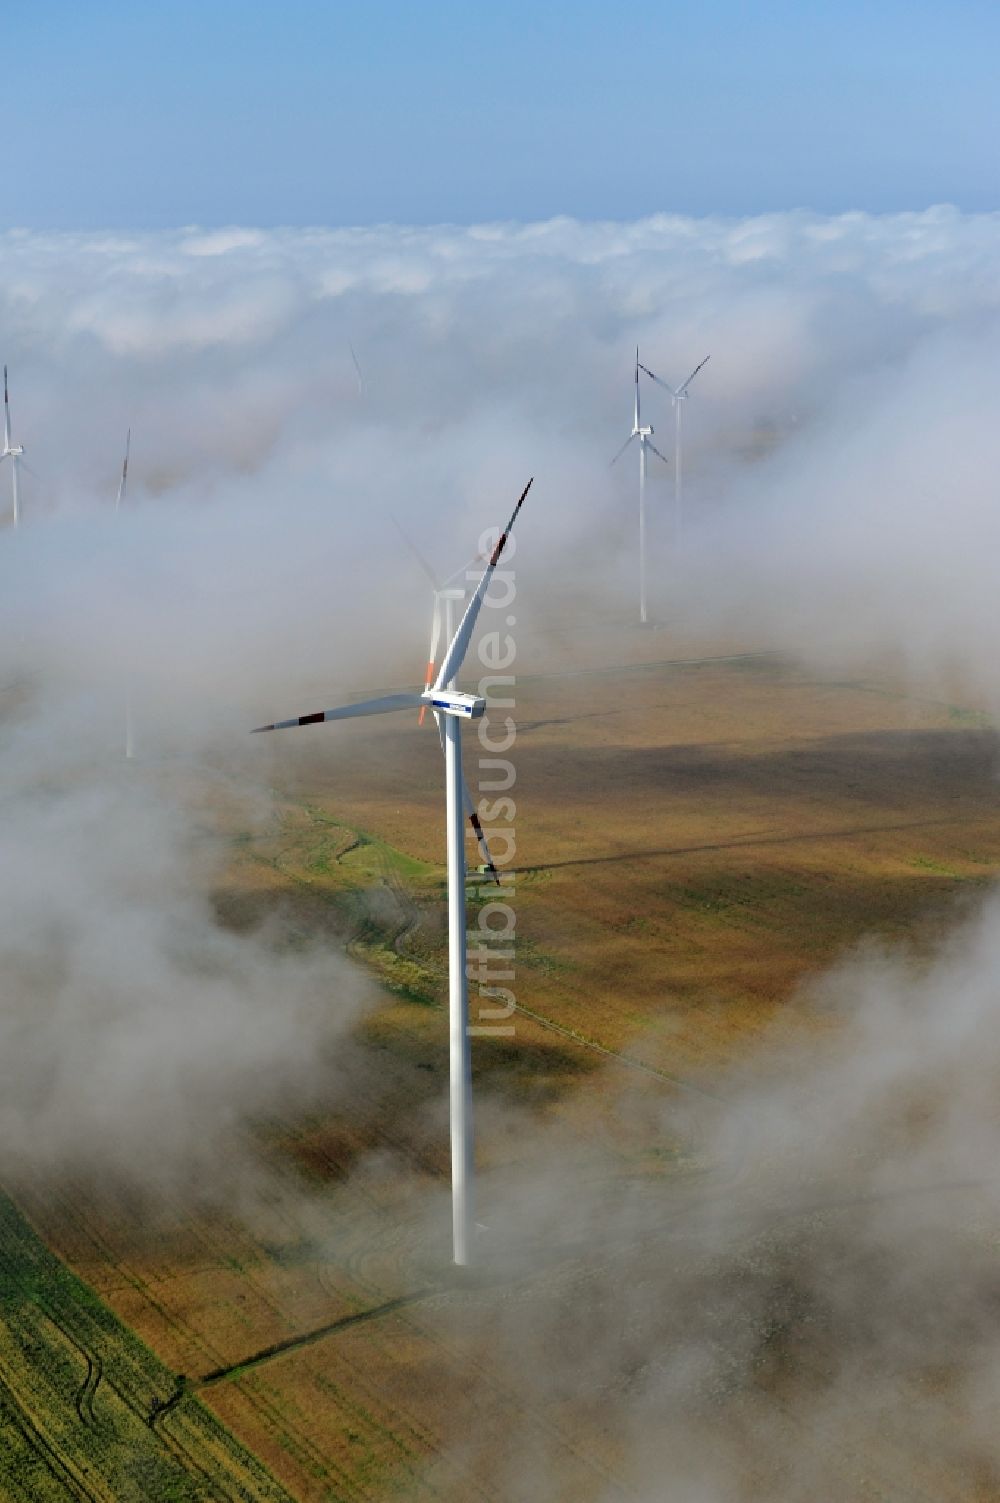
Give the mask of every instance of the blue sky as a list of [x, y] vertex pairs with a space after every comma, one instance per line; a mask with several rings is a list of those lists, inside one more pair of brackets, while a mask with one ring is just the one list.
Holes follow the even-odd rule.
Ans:
[[180, 224], [341, 224], [532, 219], [564, 213], [586, 218], [629, 218], [658, 211], [741, 214], [785, 208], [896, 210], [949, 201], [971, 211], [999, 207], [997, 58], [1000, 8], [993, 0], [962, 0], [945, 7], [918, 0], [842, 0], [837, 4], [692, 0], [691, 4], [529, 3], [475, 4], [286, 0], [274, 5], [233, 1], [35, 0], [4, 9], [6, 147], [0, 224], [48, 228], [155, 227]]

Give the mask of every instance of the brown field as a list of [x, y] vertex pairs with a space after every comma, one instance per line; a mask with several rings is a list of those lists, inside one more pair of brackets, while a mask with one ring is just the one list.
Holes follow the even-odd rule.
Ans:
[[[273, 1204], [248, 1221], [179, 1207], [152, 1231], [78, 1187], [54, 1193], [19, 1186], [17, 1198], [47, 1242], [297, 1499], [557, 1500], [667, 1497], [631, 1472], [629, 1416], [589, 1373], [588, 1356], [616, 1321], [572, 1216], [540, 1240], [525, 1249], [497, 1229], [520, 1184], [537, 1184], [557, 1152], [594, 1206], [637, 1186], [658, 1211], [665, 1250], [684, 1207], [713, 1192], [711, 1172], [660, 1119], [681, 1094], [725, 1090], [725, 1074], [764, 1033], [802, 1024], [801, 984], [867, 934], [926, 944], [992, 879], [1000, 863], [997, 738], [972, 705], [908, 696], [887, 667], [839, 681], [735, 644], [705, 647], [597, 621], [564, 636], [545, 632], [538, 658], [518, 662], [515, 896], [517, 1012], [514, 1036], [477, 1039], [474, 1056], [485, 1235], [482, 1273], [461, 1282], [448, 1273], [441, 757], [433, 730], [390, 719], [260, 741], [282, 799], [273, 830], [237, 843], [217, 904], [226, 923], [249, 924], [274, 911], [308, 933], [325, 927], [386, 982], [384, 1001], [337, 1059], [337, 1102], [304, 1118], [260, 1126]], [[829, 1498], [975, 1499], [1000, 1496], [971, 1458], [942, 1458], [902, 1423], [829, 1445]], [[776, 1438], [795, 1448], [796, 1403], [786, 1386], [822, 1383], [823, 1341], [800, 1351], [791, 1332], [789, 1365], [762, 1360], [751, 1388], [741, 1384], [664, 1436], [677, 1448], [718, 1445], [722, 1413], [728, 1449], [745, 1463], [743, 1498], [773, 1496], [776, 1478], [755, 1470], [754, 1429], [763, 1395]], [[552, 1384], [524, 1369], [522, 1337], [551, 1329], [575, 1381]], [[192, 1398], [186, 1391], [159, 1427], [182, 1427]], [[804, 1219], [802, 1236], [827, 1235], [826, 1224]]]

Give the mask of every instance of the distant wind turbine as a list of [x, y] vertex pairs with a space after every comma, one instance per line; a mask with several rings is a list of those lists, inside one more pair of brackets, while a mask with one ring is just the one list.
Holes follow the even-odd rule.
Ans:
[[639, 611], [641, 624], [647, 624], [645, 538], [645, 491], [647, 467], [646, 454], [647, 447], [665, 463], [670, 463], [651, 442], [653, 428], [649, 425], [643, 426], [641, 422], [639, 380], [639, 352], [637, 346], [636, 353], [634, 394], [634, 417], [632, 431], [611, 462], [612, 467], [617, 462], [633, 439], [638, 439], [640, 455], [639, 462]]
[[[115, 509], [119, 513], [126, 498], [128, 466], [130, 450], [130, 428], [128, 428], [122, 469], [117, 493]], [[131, 698], [130, 693], [126, 700], [125, 715], [125, 757], [129, 760], [134, 759], [134, 728]]]
[[682, 523], [682, 406], [689, 396], [689, 388], [695, 377], [709, 360], [710, 356], [706, 356], [695, 368], [683, 383], [675, 389], [642, 364], [640, 367], [651, 379], [670, 393], [675, 416], [675, 474], [674, 521], [675, 541], [680, 539]]
[[130, 448], [130, 427], [127, 431], [126, 442], [122, 470], [117, 493], [116, 504], [116, 512], [120, 509], [126, 496], [127, 484], [127, 476]]
[[19, 467], [24, 452], [22, 445], [12, 445], [10, 409], [8, 389], [8, 378], [7, 365], [3, 366], [4, 389], [4, 446], [0, 460], [11, 458], [12, 494], [12, 510], [13, 524], [16, 529], [19, 524], [19, 489], [18, 485]]
[[466, 656], [489, 583], [531, 484], [529, 480], [492, 552], [476, 590], [447, 649], [433, 685], [421, 693], [400, 693], [257, 727], [261, 732], [429, 706], [442, 719], [445, 751], [449, 951], [450, 1116], [451, 1146], [453, 1258], [457, 1265], [469, 1262], [473, 1209], [474, 1169], [471, 1088], [471, 1058], [468, 1015], [464, 830], [460, 722], [483, 717], [487, 702], [481, 697], [456, 690], [453, 686]]
[[356, 373], [359, 396], [364, 397], [366, 393], [366, 387], [362, 371], [352, 342], [348, 340], [349, 348], [352, 360]]

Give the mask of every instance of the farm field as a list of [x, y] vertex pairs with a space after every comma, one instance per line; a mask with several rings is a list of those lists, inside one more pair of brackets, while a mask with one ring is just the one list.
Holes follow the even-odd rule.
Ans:
[[3, 1497], [33, 1503], [66, 1497], [99, 1500], [195, 1500], [209, 1495], [279, 1501], [289, 1496], [235, 1441], [202, 1404], [187, 1402], [182, 1416], [167, 1425], [163, 1418], [176, 1391], [176, 1380], [152, 1352], [43, 1246], [8, 1198], [0, 1196], [0, 1447]]
[[[809, 1024], [803, 985], [866, 935], [926, 946], [989, 884], [1000, 866], [997, 736], [961, 693], [914, 697], [886, 664], [836, 679], [742, 643], [695, 644], [600, 621], [566, 635], [543, 629], [538, 655], [518, 664], [511, 906], [517, 915], [513, 1029], [474, 1042], [483, 1235], [480, 1268], [460, 1280], [447, 1267], [446, 1045], [441, 756], [434, 731], [396, 718], [262, 739], [261, 761], [279, 793], [271, 829], [252, 835], [231, 826], [231, 861], [214, 898], [222, 921], [237, 927], [277, 917], [287, 934], [327, 932], [383, 983], [379, 1004], [335, 1056], [330, 1106], [254, 1129], [265, 1174], [252, 1215], [167, 1204], [156, 1227], [86, 1185], [8, 1187], [61, 1264], [46, 1261], [13, 1211], [8, 1269], [40, 1257], [61, 1290], [65, 1324], [49, 1332], [51, 1297], [5, 1304], [0, 1373], [57, 1374], [15, 1398], [20, 1410], [45, 1408], [44, 1442], [61, 1457], [44, 1481], [53, 1496], [131, 1496], [80, 1481], [93, 1429], [78, 1415], [98, 1309], [139, 1373], [121, 1381], [114, 1425], [171, 1477], [145, 1496], [543, 1500], [659, 1497], [665, 1456], [676, 1469], [721, 1443], [752, 1497], [768, 1496], [788, 1480], [764, 1471], [754, 1442], [762, 1407], [793, 1450], [803, 1396], [822, 1383], [828, 1327], [803, 1325], [787, 1287], [763, 1301], [756, 1358], [691, 1411], [667, 1407], [653, 1448], [630, 1445], [641, 1356], [619, 1328], [612, 1291], [624, 1277], [649, 1290], [665, 1258], [697, 1306], [706, 1252], [691, 1224], [719, 1196], [746, 1198], [747, 1241], [726, 1277], [744, 1278], [776, 1209], [754, 1201], [754, 1165], [721, 1182], [670, 1114], [677, 1103], [719, 1096], [752, 1047]], [[911, 1415], [819, 1441], [832, 1499], [997, 1497], [973, 1456], [946, 1456], [920, 1428], [917, 1380]], [[850, 1239], [851, 1208], [780, 1207], [789, 1246]], [[685, 1341], [689, 1310], [656, 1304], [655, 1335], [664, 1346]], [[204, 1452], [203, 1477], [192, 1494], [183, 1456]], [[41, 1466], [37, 1442], [23, 1441], [24, 1476]], [[466, 769], [475, 782], [476, 744], [468, 735]], [[152, 1397], [173, 1402], [148, 1425]], [[491, 895], [478, 887], [471, 920]]]

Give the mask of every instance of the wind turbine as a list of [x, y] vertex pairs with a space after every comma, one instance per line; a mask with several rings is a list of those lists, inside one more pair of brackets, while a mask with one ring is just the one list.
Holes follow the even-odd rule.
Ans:
[[640, 368], [655, 382], [667, 390], [670, 394], [675, 416], [675, 482], [674, 515], [675, 541], [680, 538], [682, 517], [682, 411], [683, 403], [689, 398], [689, 388], [695, 377], [711, 357], [707, 355], [695, 368], [683, 383], [675, 389], [642, 364]]
[[[134, 725], [131, 699], [130, 695], [126, 698], [125, 717], [125, 756], [128, 761], [134, 758]], [[128, 466], [130, 450], [130, 427], [127, 433], [123, 464], [117, 494], [115, 508], [117, 514], [120, 510], [126, 497]]]
[[18, 480], [19, 464], [24, 453], [22, 445], [13, 445], [11, 439], [11, 427], [7, 365], [3, 366], [4, 389], [4, 447], [0, 457], [0, 461], [9, 457], [11, 461], [12, 491], [12, 507], [13, 524], [16, 529], [19, 524], [19, 495]]
[[429, 706], [441, 718], [446, 762], [446, 814], [449, 935], [449, 1045], [453, 1260], [462, 1267], [469, 1262], [473, 1207], [474, 1171], [471, 1087], [471, 1056], [468, 1023], [465, 874], [461, 722], [481, 718], [486, 708], [485, 698], [455, 690], [456, 678], [466, 656], [489, 583], [531, 484], [529, 479], [494, 547], [474, 594], [449, 645], [432, 686], [419, 693], [398, 693], [258, 727], [261, 732]]
[[633, 439], [638, 439], [640, 452], [639, 469], [639, 598], [640, 624], [647, 624], [646, 593], [645, 528], [645, 491], [647, 467], [646, 454], [647, 447], [665, 463], [670, 463], [650, 441], [654, 430], [651, 425], [642, 426], [640, 414], [639, 363], [639, 351], [637, 346], [636, 353], [634, 399], [634, 415], [632, 431], [610, 463], [613, 467]]

